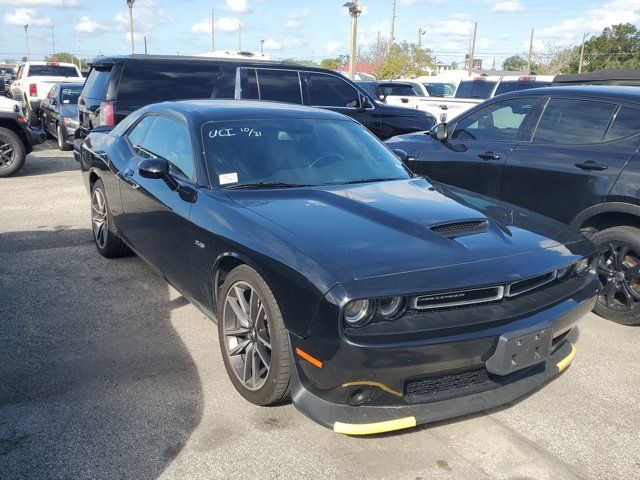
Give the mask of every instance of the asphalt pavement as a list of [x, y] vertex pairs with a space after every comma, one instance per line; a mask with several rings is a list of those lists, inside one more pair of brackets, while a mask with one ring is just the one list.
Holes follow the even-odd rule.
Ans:
[[501, 409], [397, 433], [360, 438], [337, 435], [305, 418], [290, 404], [265, 409], [245, 402], [230, 384], [222, 362], [214, 323], [189, 303], [136, 257], [107, 261], [94, 250], [90, 228], [89, 199], [73, 156], [47, 143], [28, 157], [26, 167], [16, 177], [0, 179], [0, 479], [71, 479], [198, 479], [202, 478], [275, 479], [388, 478], [403, 479], [640, 479], [640, 329], [613, 324], [591, 314], [583, 320], [575, 360], [562, 376], [519, 402]]

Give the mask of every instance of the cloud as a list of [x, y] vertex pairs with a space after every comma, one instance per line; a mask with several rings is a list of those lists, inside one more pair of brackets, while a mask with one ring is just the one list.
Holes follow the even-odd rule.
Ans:
[[523, 7], [519, 0], [513, 1], [504, 1], [496, 3], [491, 10], [491, 12], [513, 12], [522, 11]]
[[402, 0], [401, 2], [402, 4], [411, 6], [412, 5], [434, 5], [441, 4], [443, 0]]
[[83, 16], [73, 29], [77, 32], [90, 34], [94, 33], [103, 32], [110, 30], [108, 26], [92, 20], [87, 16]]
[[4, 5], [8, 6], [29, 7], [38, 7], [42, 6], [49, 7], [75, 7], [79, 6], [79, 0], [0, 0], [0, 6]]
[[308, 17], [311, 12], [309, 8], [303, 10], [298, 12], [293, 12], [287, 15], [284, 25], [285, 28], [300, 28], [303, 24], [306, 17]]
[[40, 14], [37, 10], [30, 8], [18, 8], [10, 12], [7, 12], [4, 16], [4, 23], [12, 25], [18, 25], [22, 26], [27, 24], [31, 26], [49, 26], [52, 24], [51, 19]]
[[303, 38], [296, 36], [286, 36], [283, 41], [284, 45], [287, 47], [297, 47], [307, 43], [305, 41]]
[[372, 24], [366, 25], [358, 29], [358, 44], [362, 45], [371, 44], [376, 42], [378, 33], [380, 33], [381, 38], [388, 38], [390, 35], [390, 30], [391, 22], [387, 20], [386, 20]]
[[429, 32], [436, 35], [441, 34], [449, 36], [471, 36], [473, 33], [474, 25], [470, 20], [451, 19], [449, 20], [439, 21], [431, 25]]
[[[240, 20], [236, 17], [221, 17], [215, 19], [215, 31], [232, 32], [237, 31]], [[203, 34], [211, 34], [211, 19], [207, 18], [202, 20], [202, 21], [192, 25], [189, 31], [192, 33]]]
[[343, 45], [343, 41], [331, 41], [326, 44], [326, 52], [330, 54], [334, 54], [341, 49]]
[[249, 7], [246, 0], [226, 0], [226, 10], [238, 13], [245, 13], [249, 11]]
[[266, 39], [264, 43], [264, 49], [271, 50], [281, 50], [282, 48], [282, 44], [272, 39]]
[[[157, 6], [154, 0], [138, 0], [133, 6], [134, 31], [140, 33], [148, 33], [158, 26], [168, 22], [168, 18], [162, 9]], [[128, 9], [117, 14], [114, 19], [117, 31], [128, 31], [130, 27], [130, 23]]]
[[536, 37], [543, 38], [548, 41], [558, 41], [573, 42], [581, 38], [583, 32], [599, 32], [609, 26], [621, 23], [638, 23], [640, 16], [640, 0], [615, 0], [601, 6], [588, 9], [584, 14], [540, 30], [536, 32]]

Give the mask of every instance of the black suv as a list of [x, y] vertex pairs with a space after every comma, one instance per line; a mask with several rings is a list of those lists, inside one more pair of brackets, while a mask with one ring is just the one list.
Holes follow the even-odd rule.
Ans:
[[80, 138], [84, 138], [94, 127], [115, 125], [130, 113], [146, 105], [169, 100], [218, 98], [223, 99], [253, 99], [278, 101], [322, 107], [348, 115], [361, 123], [381, 139], [404, 133], [428, 130], [436, 123], [434, 117], [425, 112], [380, 104], [344, 76], [329, 70], [286, 63], [200, 57], [134, 55], [114, 57], [101, 57], [90, 63], [92, 68], [79, 101]]
[[603, 285], [595, 311], [606, 318], [625, 324], [640, 324], [640, 154], [640, 89], [633, 87], [554, 87], [508, 93], [481, 104], [447, 124], [437, 124], [429, 135], [417, 134], [400, 136], [387, 141], [388, 146], [408, 152], [407, 164], [413, 171], [441, 182], [458, 186], [528, 208], [580, 229], [594, 241], [601, 251], [599, 274]]

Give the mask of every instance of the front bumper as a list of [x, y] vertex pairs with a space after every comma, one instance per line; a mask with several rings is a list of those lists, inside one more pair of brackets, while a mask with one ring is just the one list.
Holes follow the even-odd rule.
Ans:
[[[575, 354], [573, 344], [577, 337], [576, 323], [594, 307], [598, 282], [594, 277], [568, 298], [528, 314], [522, 314], [506, 324], [496, 325], [489, 320], [487, 325], [474, 331], [466, 327], [459, 333], [400, 344], [355, 344], [345, 338], [331, 351], [319, 331], [320, 341], [312, 334], [306, 339], [292, 337], [292, 345], [296, 354], [296, 367], [293, 375], [292, 398], [296, 408], [313, 420], [337, 432], [351, 434], [381, 433], [481, 411], [511, 402], [543, 385], [567, 367]], [[504, 348], [504, 338], [516, 339], [529, 335], [538, 329], [550, 330], [553, 339], [550, 350], [539, 362], [516, 367], [510, 372], [502, 370], [512, 358], [512, 351]], [[304, 357], [300, 352], [311, 357], [317, 364]]]
[[36, 145], [40, 144], [46, 141], [46, 134], [41, 128], [32, 126], [25, 126], [24, 131], [28, 144], [32, 147]]

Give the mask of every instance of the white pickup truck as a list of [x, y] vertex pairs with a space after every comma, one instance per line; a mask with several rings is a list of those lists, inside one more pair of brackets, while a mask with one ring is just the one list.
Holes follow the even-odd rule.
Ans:
[[11, 95], [13, 99], [21, 104], [26, 116], [31, 124], [36, 124], [38, 113], [41, 101], [47, 96], [54, 84], [62, 82], [70, 83], [84, 83], [84, 78], [76, 65], [69, 63], [47, 62], [26, 62], [19, 67], [16, 80], [11, 85]]
[[[386, 88], [382, 85], [390, 84], [394, 86], [382, 100], [387, 103], [426, 111], [442, 122], [448, 121], [472, 108], [476, 105], [493, 96], [512, 91], [552, 85], [553, 76], [515, 76], [479, 76], [462, 80], [455, 91], [455, 95], [438, 98], [426, 95], [419, 87], [423, 83], [413, 80], [401, 80], [390, 82], [380, 82], [377, 88]], [[406, 85], [403, 90], [398, 87], [402, 84]]]

